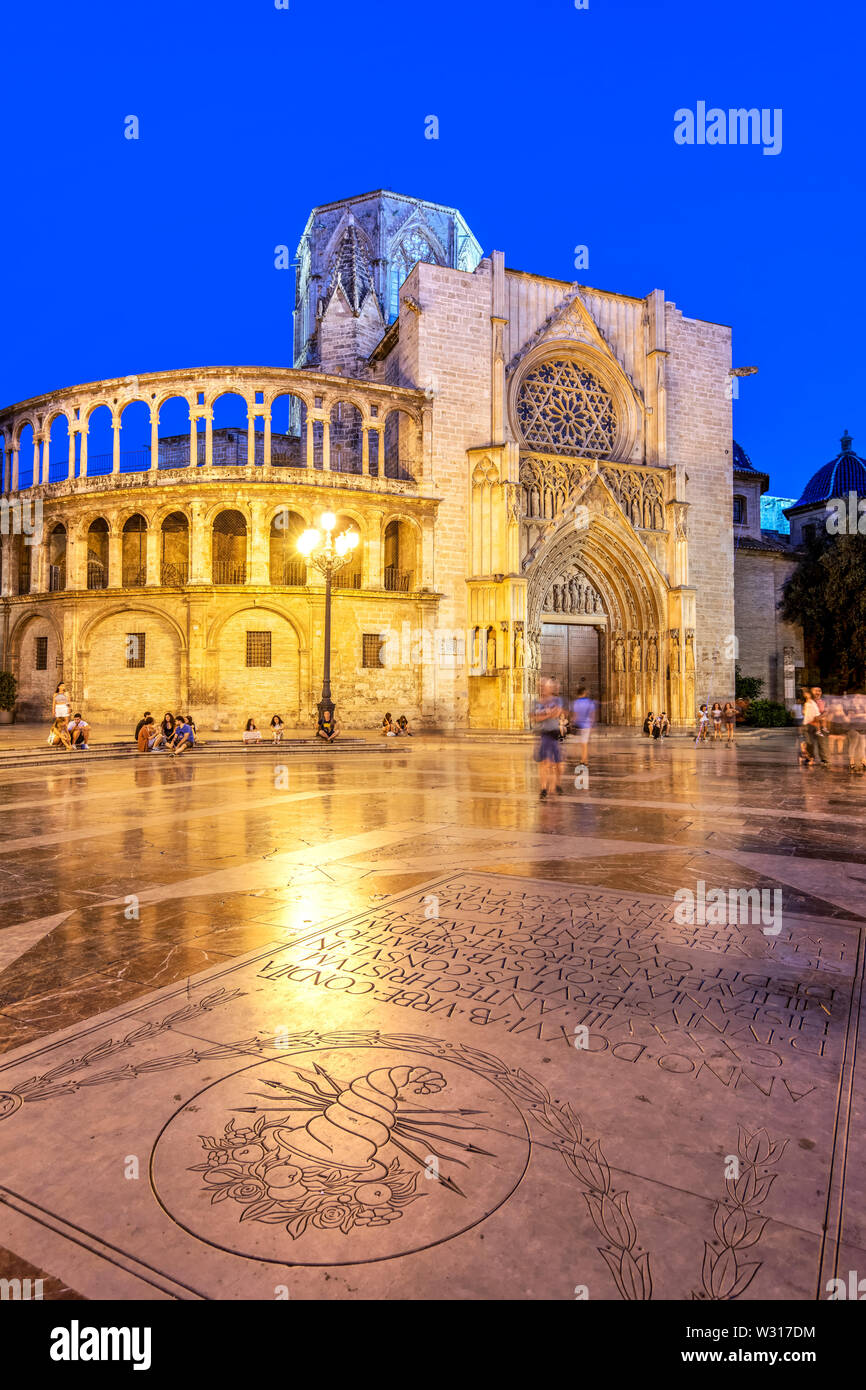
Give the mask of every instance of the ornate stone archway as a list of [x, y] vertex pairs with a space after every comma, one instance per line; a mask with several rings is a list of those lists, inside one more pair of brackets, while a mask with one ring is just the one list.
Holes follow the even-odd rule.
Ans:
[[527, 610], [528, 655], [534, 678], [540, 674], [542, 629], [545, 622], [557, 621], [590, 623], [600, 632], [600, 718], [612, 724], [632, 724], [640, 720], [647, 709], [678, 709], [671, 686], [673, 680], [667, 626], [667, 584], [636, 536], [609, 489], [597, 474], [587, 479], [526, 555], [523, 568], [528, 581]]

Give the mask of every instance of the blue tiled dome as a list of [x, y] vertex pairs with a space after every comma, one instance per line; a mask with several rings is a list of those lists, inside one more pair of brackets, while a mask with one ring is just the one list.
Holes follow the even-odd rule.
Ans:
[[852, 438], [846, 431], [841, 440], [842, 451], [838, 456], [818, 469], [807, 484], [801, 496], [793, 506], [815, 506], [834, 498], [842, 498], [851, 490], [862, 496], [866, 496], [866, 462], [854, 453], [852, 446]]
[[733, 468], [737, 471], [756, 471], [748, 455], [741, 445], [735, 439], [733, 442]]

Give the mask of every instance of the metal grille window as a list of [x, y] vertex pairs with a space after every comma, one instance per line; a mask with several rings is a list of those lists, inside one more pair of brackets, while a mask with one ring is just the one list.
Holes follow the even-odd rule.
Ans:
[[372, 634], [364, 633], [362, 641], [362, 668], [380, 668], [385, 666], [382, 658], [383, 638], [380, 634]]
[[36, 640], [35, 669], [43, 671], [48, 669], [48, 640], [47, 636], [38, 636]]
[[146, 663], [146, 634], [142, 632], [126, 634], [126, 668], [144, 668]]
[[268, 631], [246, 631], [246, 667], [271, 667], [271, 644], [272, 634]]

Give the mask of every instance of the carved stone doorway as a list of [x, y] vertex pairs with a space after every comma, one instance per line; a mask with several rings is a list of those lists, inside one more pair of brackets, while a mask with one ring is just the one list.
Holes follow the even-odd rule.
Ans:
[[604, 631], [594, 624], [558, 621], [545, 618], [542, 624], [540, 653], [541, 663], [541, 674], [550, 676], [559, 681], [562, 699], [570, 704], [576, 699], [580, 686], [584, 684], [601, 712], [604, 695], [602, 675], [603, 671], [602, 650]]

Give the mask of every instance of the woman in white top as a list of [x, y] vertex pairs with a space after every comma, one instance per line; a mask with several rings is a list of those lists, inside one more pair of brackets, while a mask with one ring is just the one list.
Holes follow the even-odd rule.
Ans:
[[257, 728], [253, 719], [250, 718], [243, 733], [243, 740], [245, 744], [260, 743], [262, 737], [261, 733]]
[[62, 680], [58, 685], [54, 694], [52, 704], [52, 720], [62, 719], [68, 721], [70, 717], [70, 696]]

